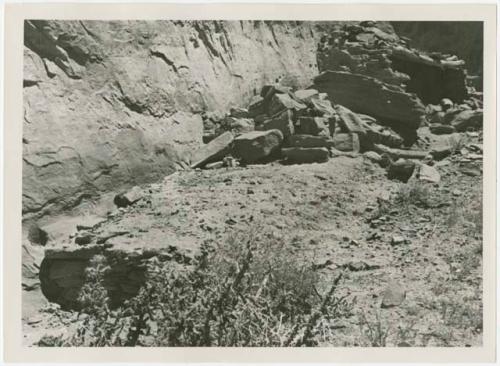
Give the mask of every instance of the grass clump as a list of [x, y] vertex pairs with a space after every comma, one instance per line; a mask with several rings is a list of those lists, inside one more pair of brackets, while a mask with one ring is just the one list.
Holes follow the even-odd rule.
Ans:
[[204, 245], [199, 256], [192, 266], [175, 266], [170, 262], [149, 261], [147, 281], [137, 296], [129, 300], [118, 309], [110, 310], [102, 292], [101, 272], [107, 268], [103, 263], [96, 263], [88, 273], [88, 282], [83, 286], [80, 298], [82, 309], [88, 314], [82, 323], [77, 334], [66, 341], [66, 345], [91, 346], [314, 346], [320, 343], [324, 334], [331, 334], [333, 320], [350, 315], [352, 308], [346, 297], [337, 295], [340, 275], [329, 283], [324, 283], [312, 265], [289, 252], [284, 241], [255, 229], [250, 232], [232, 234], [221, 246]]
[[394, 202], [407, 210], [411, 205], [419, 207], [428, 208], [431, 206], [431, 191], [429, 186], [416, 181], [411, 181], [405, 184], [400, 184], [398, 189], [396, 192]]

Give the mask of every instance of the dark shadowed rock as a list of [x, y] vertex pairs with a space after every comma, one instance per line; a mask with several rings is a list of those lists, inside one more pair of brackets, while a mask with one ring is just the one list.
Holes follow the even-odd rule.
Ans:
[[277, 115], [269, 119], [264, 121], [260, 126], [258, 126], [257, 130], [261, 130], [265, 131], [269, 130], [276, 129], [281, 131], [283, 135], [285, 140], [291, 136], [294, 132], [294, 127], [292, 119], [292, 110], [285, 110]]
[[219, 136], [197, 150], [193, 153], [191, 160], [191, 167], [195, 168], [207, 163], [223, 158], [225, 154], [229, 152], [232, 141], [233, 142], [234, 138], [233, 134], [228, 131]]
[[126, 207], [132, 205], [138, 201], [143, 198], [144, 195], [141, 188], [137, 186], [136, 186], [127, 192], [118, 194], [115, 196], [113, 201], [117, 207], [121, 208], [122, 207]]
[[278, 151], [283, 141], [283, 135], [281, 131], [274, 129], [276, 130], [260, 131], [256, 131], [243, 134], [234, 139], [233, 153], [236, 157], [241, 159], [245, 163], [254, 163]]
[[286, 160], [286, 163], [292, 164], [315, 163], [319, 163], [326, 162], [329, 157], [329, 152], [327, 148], [302, 148], [295, 147], [291, 148], [282, 148], [282, 154]]
[[412, 176], [416, 166], [416, 163], [410, 160], [400, 159], [395, 162], [389, 165], [388, 170], [388, 178], [398, 180], [406, 183], [410, 178]]
[[455, 128], [454, 127], [450, 125], [438, 124], [433, 124], [429, 126], [430, 133], [431, 132], [437, 135], [446, 134], [450, 134], [455, 132]]
[[46, 245], [49, 239], [49, 235], [48, 235], [47, 231], [41, 228], [36, 224], [32, 224], [29, 228], [28, 233], [28, 240], [29, 240], [31, 244], [37, 244], [42, 246]]
[[451, 124], [455, 129], [457, 131], [461, 132], [466, 130], [469, 128], [481, 128], [483, 124], [483, 110], [464, 110], [456, 115], [452, 120]]
[[288, 144], [291, 147], [313, 148], [316, 147], [324, 147], [328, 148], [333, 147], [334, 141], [330, 137], [326, 136], [317, 136], [301, 134], [297, 134], [299, 135], [294, 135], [290, 137]]
[[297, 129], [300, 134], [306, 134], [318, 136], [318, 135], [329, 136], [328, 119], [323, 117], [299, 117], [298, 122], [298, 127]]
[[358, 135], [354, 133], [338, 133], [333, 136], [333, 142], [334, 146], [337, 150], [341, 151], [360, 152], [360, 143]]

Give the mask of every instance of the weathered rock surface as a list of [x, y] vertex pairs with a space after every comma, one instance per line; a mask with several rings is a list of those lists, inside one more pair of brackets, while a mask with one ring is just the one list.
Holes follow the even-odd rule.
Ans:
[[330, 135], [328, 127], [328, 119], [323, 117], [299, 117], [298, 122], [298, 132], [301, 134], [306, 134], [318, 136], [328, 136]]
[[291, 136], [289, 140], [288, 145], [291, 147], [300, 147], [304, 148], [323, 147], [329, 148], [334, 146], [334, 141], [330, 137], [326, 136], [317, 136], [301, 134]]
[[269, 119], [264, 121], [260, 126], [258, 126], [257, 130], [261, 130], [265, 131], [268, 130], [277, 129], [281, 131], [286, 141], [290, 136], [294, 134], [294, 127], [292, 119], [292, 110], [288, 109]]
[[243, 134], [234, 139], [233, 154], [247, 164], [257, 162], [270, 155], [278, 151], [283, 141], [283, 135], [280, 130], [274, 129], [275, 130], [261, 131], [256, 131]]
[[359, 136], [354, 133], [338, 133], [333, 136], [333, 144], [336, 149], [340, 151], [360, 152], [360, 143]]
[[207, 163], [223, 158], [225, 154], [230, 151], [230, 147], [234, 139], [233, 133], [229, 132], [225, 132], [213, 140], [208, 143], [209, 144], [204, 145], [194, 152], [191, 158], [191, 167], [195, 168]]
[[216, 110], [228, 111], [230, 107], [243, 106], [250, 101], [254, 90], [277, 80], [297, 86], [306, 86], [317, 72], [316, 59], [316, 32], [312, 23], [253, 21], [56, 21], [35, 20], [25, 22], [24, 42], [25, 46], [23, 153], [23, 213], [26, 218], [68, 209], [103, 192], [153, 181], [175, 171], [177, 162], [187, 161], [189, 152], [201, 145], [203, 129], [200, 113]]
[[314, 80], [314, 85], [320, 92], [327, 92], [331, 101], [345, 106], [355, 112], [366, 114], [374, 117], [382, 123], [388, 124], [399, 130], [406, 132], [408, 136], [418, 128], [425, 113], [425, 109], [422, 103], [415, 95], [405, 92], [400, 88], [391, 86], [383, 83], [376, 79], [358, 74], [353, 74], [345, 72], [339, 72], [327, 71], [318, 76]]

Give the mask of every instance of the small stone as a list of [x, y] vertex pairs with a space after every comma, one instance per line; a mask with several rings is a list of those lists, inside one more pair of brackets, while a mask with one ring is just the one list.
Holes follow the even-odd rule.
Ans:
[[393, 282], [388, 285], [385, 290], [382, 294], [381, 308], [389, 308], [398, 306], [402, 304], [405, 299], [406, 295], [406, 291], [398, 284]]
[[82, 232], [83, 233], [79, 233], [75, 238], [75, 244], [83, 246], [84, 245], [90, 244], [94, 238], [94, 235], [90, 233]]
[[419, 170], [418, 177], [420, 180], [429, 182], [434, 183], [439, 183], [441, 178], [440, 174], [439, 173], [436, 168], [433, 167], [425, 164], [421, 164]]
[[125, 193], [121, 193], [115, 196], [113, 201], [118, 208], [123, 208], [132, 205], [138, 201], [143, 198], [143, 193], [140, 187], [136, 186], [129, 191]]
[[406, 239], [403, 236], [399, 235], [393, 235], [391, 239], [391, 245], [399, 245], [404, 244], [406, 243]]
[[456, 189], [452, 191], [452, 195], [457, 197], [462, 195], [462, 192], [459, 190]]
[[223, 167], [224, 166], [224, 162], [222, 161], [217, 161], [212, 163], [206, 164], [204, 168], [207, 169], [218, 169]]
[[251, 188], [247, 188], [247, 194], [254, 194], [254, 190]]
[[382, 157], [377, 153], [373, 151], [367, 151], [362, 155], [365, 157], [369, 160], [375, 163], [380, 163], [382, 159]]

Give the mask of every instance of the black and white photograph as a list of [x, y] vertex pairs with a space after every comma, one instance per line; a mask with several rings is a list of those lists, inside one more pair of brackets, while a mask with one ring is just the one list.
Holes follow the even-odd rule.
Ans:
[[305, 20], [205, 20], [201, 13], [198, 19], [163, 20], [160, 13], [157, 20], [26, 19], [23, 23], [23, 95], [22, 155], [22, 345], [30, 347], [483, 347], [483, 21]]

